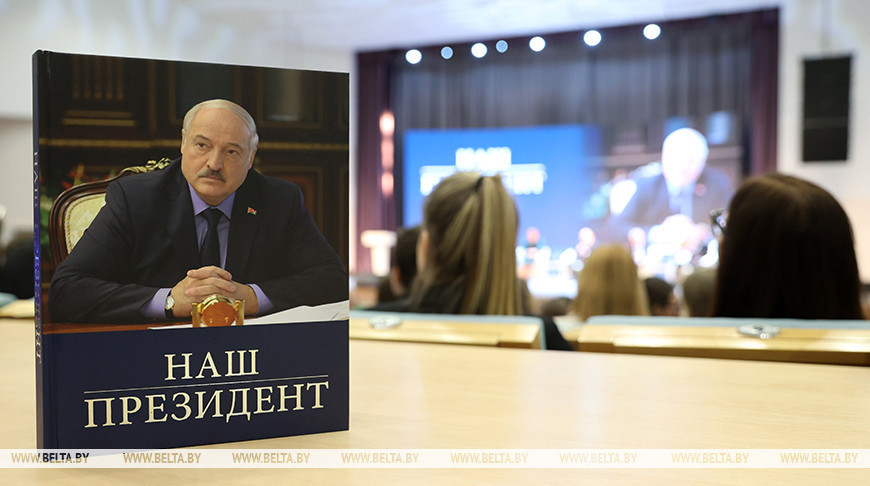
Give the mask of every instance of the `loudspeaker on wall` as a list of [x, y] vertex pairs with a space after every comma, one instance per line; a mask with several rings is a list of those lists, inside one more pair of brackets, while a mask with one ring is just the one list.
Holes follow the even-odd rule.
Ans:
[[847, 56], [804, 60], [802, 132], [802, 160], [807, 161], [846, 161], [848, 156], [851, 63], [852, 55]]

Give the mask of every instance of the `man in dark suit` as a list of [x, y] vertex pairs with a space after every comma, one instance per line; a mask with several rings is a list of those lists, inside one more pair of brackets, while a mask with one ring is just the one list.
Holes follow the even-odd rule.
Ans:
[[668, 239], [679, 239], [687, 237], [705, 239], [709, 229], [709, 211], [727, 206], [734, 189], [727, 175], [705, 166], [709, 150], [706, 140], [699, 132], [689, 128], [681, 128], [669, 134], [663, 142], [661, 163], [642, 167], [627, 183], [636, 185], [633, 194], [619, 214], [614, 215], [617, 226], [625, 234], [631, 228], [636, 227], [648, 231], [655, 229], [651, 236], [658, 232]]
[[662, 149], [662, 159], [659, 172], [647, 167], [647, 172], [635, 179], [638, 188], [619, 216], [639, 226], [649, 226], [662, 223], [668, 216], [679, 214], [686, 216], [696, 222], [708, 222], [710, 210], [725, 207], [733, 191], [731, 184], [727, 177], [722, 173], [706, 168], [708, 148], [705, 138], [698, 132], [688, 127], [673, 132], [666, 137]]
[[245, 300], [245, 314], [260, 315], [303, 305], [316, 305], [348, 299], [347, 273], [341, 261], [322, 236], [305, 207], [298, 187], [290, 182], [263, 176], [250, 168], [259, 142], [254, 121], [242, 107], [225, 100], [210, 100], [194, 106], [183, 119], [181, 158], [160, 171], [124, 177], [108, 185], [105, 205], [68, 257], [57, 268], [50, 287], [49, 304], [52, 322], [133, 323], [190, 317], [192, 304], [214, 294]]

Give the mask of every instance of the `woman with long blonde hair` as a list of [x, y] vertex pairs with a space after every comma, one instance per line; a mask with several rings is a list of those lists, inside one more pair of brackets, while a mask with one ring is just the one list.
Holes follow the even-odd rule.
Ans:
[[486, 314], [519, 315], [523, 313], [520, 283], [516, 275], [516, 259], [515, 255], [518, 215], [515, 203], [503, 184], [499, 175], [483, 176], [475, 172], [458, 172], [445, 179], [434, 189], [425, 202], [423, 227], [418, 244], [418, 275], [411, 292], [410, 310], [418, 312], [433, 312], [463, 314]]
[[594, 250], [586, 261], [578, 277], [578, 293], [572, 305], [572, 312], [582, 321], [596, 315], [649, 315], [648, 299], [644, 285], [638, 274], [638, 269], [629, 250], [624, 246], [613, 244], [599, 247]]

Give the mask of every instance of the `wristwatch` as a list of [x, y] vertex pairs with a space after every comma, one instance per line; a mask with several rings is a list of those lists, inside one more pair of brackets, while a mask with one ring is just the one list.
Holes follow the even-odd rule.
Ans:
[[170, 291], [166, 299], [164, 308], [165, 312], [165, 317], [168, 319], [173, 319], [174, 315], [173, 310], [175, 305], [175, 301]]

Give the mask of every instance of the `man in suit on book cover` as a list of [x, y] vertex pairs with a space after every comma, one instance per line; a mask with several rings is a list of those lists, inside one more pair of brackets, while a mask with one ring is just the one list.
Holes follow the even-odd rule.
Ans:
[[68, 257], [56, 268], [49, 293], [49, 308], [53, 322], [135, 323], [190, 318], [192, 304], [214, 294], [245, 301], [246, 315], [262, 315], [303, 305], [319, 305], [348, 299], [348, 276], [343, 264], [318, 229], [303, 203], [299, 187], [287, 181], [262, 175], [251, 169], [259, 138], [253, 118], [241, 106], [226, 100], [207, 100], [190, 109], [183, 120], [181, 157], [162, 170], [120, 178], [108, 186], [105, 205]]

